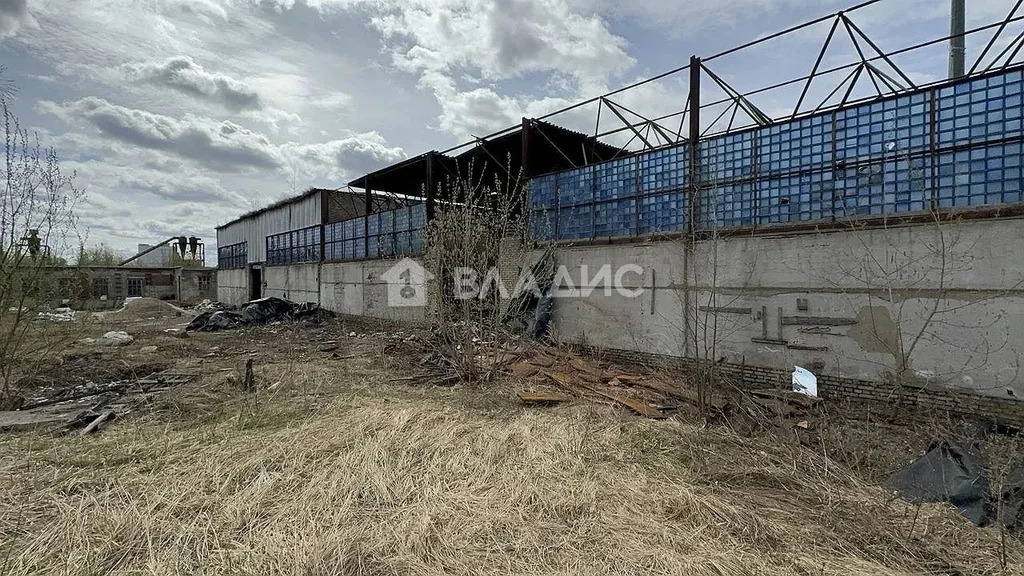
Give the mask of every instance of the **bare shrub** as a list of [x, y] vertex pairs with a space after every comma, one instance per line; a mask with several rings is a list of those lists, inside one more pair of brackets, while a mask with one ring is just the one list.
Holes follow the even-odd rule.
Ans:
[[52, 325], [28, 337], [33, 320], [53, 302], [76, 297], [82, 289], [81, 275], [72, 273], [60, 275], [54, 273], [54, 265], [66, 264], [58, 255], [67, 253], [76, 245], [74, 208], [83, 195], [74, 185], [73, 176], [61, 171], [56, 150], [41, 146], [37, 137], [21, 126], [12, 108], [13, 103], [7, 92], [0, 91], [0, 100], [5, 132], [5, 151], [3, 167], [3, 192], [0, 198], [0, 404], [9, 403], [13, 396], [12, 388], [32, 370], [30, 359], [60, 346], [70, 337], [71, 331]]
[[434, 344], [456, 376], [466, 380], [488, 379], [490, 372], [481, 369], [479, 358], [481, 348], [506, 337], [502, 328], [501, 302], [503, 287], [496, 273], [503, 247], [520, 245], [524, 234], [522, 208], [524, 185], [518, 175], [485, 183], [470, 164], [465, 175], [451, 178], [438, 189], [438, 196], [444, 200], [438, 203], [438, 212], [428, 227], [428, 248], [424, 258], [426, 268], [435, 275], [436, 289], [432, 295]]

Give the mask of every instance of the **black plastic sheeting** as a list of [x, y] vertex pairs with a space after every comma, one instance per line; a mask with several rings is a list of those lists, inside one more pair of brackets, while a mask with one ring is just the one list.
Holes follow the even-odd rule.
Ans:
[[536, 290], [527, 289], [513, 296], [503, 319], [503, 324], [514, 333], [525, 335], [534, 340], [542, 340], [547, 336], [553, 307], [552, 288], [556, 272], [554, 256], [552, 250], [546, 250], [538, 261], [531, 266], [528, 272], [536, 282]]
[[925, 455], [891, 476], [887, 483], [908, 499], [915, 502], [949, 502], [974, 524], [984, 527], [997, 524], [1001, 519], [1009, 531], [1018, 531], [1024, 529], [1024, 467], [1012, 471], [1003, 482], [1001, 493], [994, 493], [979, 443], [960, 443], [943, 440], [933, 444]]
[[320, 323], [333, 318], [335, 314], [314, 303], [297, 303], [274, 297], [269, 297], [247, 302], [238, 310], [223, 310], [207, 312], [199, 315], [187, 325], [186, 331], [197, 332], [209, 332], [232, 329], [243, 326], [268, 324], [273, 322], [298, 321]]

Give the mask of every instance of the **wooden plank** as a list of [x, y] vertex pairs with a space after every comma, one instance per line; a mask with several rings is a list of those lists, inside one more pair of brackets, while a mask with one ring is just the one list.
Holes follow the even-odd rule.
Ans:
[[555, 392], [532, 392], [522, 391], [517, 394], [524, 403], [531, 404], [562, 403], [570, 401], [572, 398], [567, 395]]
[[114, 410], [107, 410], [98, 416], [87, 426], [79, 433], [84, 436], [98, 430], [108, 421], [113, 419], [115, 415]]
[[512, 366], [511, 371], [512, 375], [517, 378], [528, 378], [540, 372], [540, 368], [526, 362], [521, 362]]
[[592, 388], [589, 389], [594, 392], [618, 403], [645, 417], [658, 420], [667, 419], [666, 415], [655, 407], [648, 404], [644, 401]]

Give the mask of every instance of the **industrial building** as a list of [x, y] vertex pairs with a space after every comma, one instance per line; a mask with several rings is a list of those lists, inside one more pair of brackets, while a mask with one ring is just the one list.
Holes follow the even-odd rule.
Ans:
[[[603, 293], [555, 302], [552, 325], [555, 338], [635, 358], [645, 355], [715, 362], [746, 384], [776, 384], [798, 364], [819, 373], [821, 394], [852, 399], [894, 400], [998, 415], [1022, 410], [1024, 316], [1024, 65], [1017, 61], [1024, 34], [1000, 52], [994, 48], [1008, 24], [1019, 19], [1017, 7], [1004, 19], [970, 30], [957, 29], [926, 43], [883, 52], [857, 25], [855, 7], [706, 58], [693, 57], [685, 66], [443, 152], [430, 152], [355, 179], [346, 192], [316, 190], [247, 215], [218, 229], [220, 300], [234, 304], [264, 294], [314, 302], [344, 314], [423, 321], [430, 310], [387, 306], [385, 274], [397, 257], [420, 254], [429, 240], [422, 233], [439, 209], [460, 199], [445, 195], [444, 179], [463, 176], [467, 166], [477, 166], [482, 178], [524, 177], [529, 191], [521, 209], [530, 229], [516, 273], [539, 255], [529, 250], [549, 246], [569, 272], [631, 263], [643, 267], [639, 298]], [[823, 22], [832, 26], [808, 76], [745, 92], [735, 89], [715, 70], [734, 55]], [[688, 80], [688, 99], [680, 111], [643, 116], [612, 99], [627, 91], [671, 76]], [[924, 85], [915, 83], [892, 58], [946, 43], [954, 54], [948, 79]], [[782, 86], [800, 88], [792, 113], [773, 118], [754, 105], [753, 96]], [[848, 65], [824, 69], [829, 44], [847, 32], [860, 59]], [[597, 113], [593, 136], [552, 123], [587, 107]], [[962, 60], [965, 36], [984, 35], [985, 47], [969, 71]], [[335, 196], [353, 199], [351, 213], [332, 213], [327, 207]], [[896, 391], [890, 382], [896, 375], [913, 389]]]
[[62, 266], [47, 270], [56, 280], [58, 299], [50, 303], [55, 307], [68, 306], [77, 310], [108, 310], [120, 308], [130, 298], [152, 298], [171, 301], [186, 305], [197, 304], [205, 300], [215, 300], [217, 296], [217, 270], [210, 268], [127, 266]]

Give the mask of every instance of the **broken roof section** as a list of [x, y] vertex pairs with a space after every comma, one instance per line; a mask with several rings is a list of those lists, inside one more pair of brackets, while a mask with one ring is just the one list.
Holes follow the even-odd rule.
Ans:
[[454, 155], [433, 151], [386, 167], [351, 181], [348, 186], [419, 198], [427, 199], [427, 190], [436, 188], [450, 178], [469, 178], [476, 182], [514, 182], [521, 177], [525, 179], [538, 175], [582, 166], [614, 157], [620, 150], [593, 137], [539, 120], [525, 119], [521, 127], [487, 139], [482, 138], [449, 151], [459, 153]]

